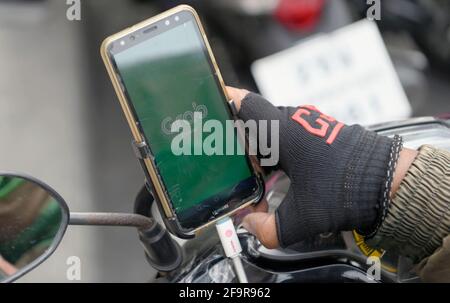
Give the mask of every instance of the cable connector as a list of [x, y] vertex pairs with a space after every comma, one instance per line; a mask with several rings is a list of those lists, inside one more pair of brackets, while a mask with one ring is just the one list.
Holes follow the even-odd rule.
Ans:
[[216, 222], [216, 228], [226, 256], [232, 259], [238, 279], [241, 283], [248, 283], [247, 279], [240, 257], [240, 253], [242, 252], [242, 248], [238, 238], [236, 230], [232, 220], [228, 216]]

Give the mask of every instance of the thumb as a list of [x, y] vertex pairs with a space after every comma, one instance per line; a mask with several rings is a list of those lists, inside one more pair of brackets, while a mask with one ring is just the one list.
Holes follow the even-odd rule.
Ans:
[[244, 131], [248, 133], [249, 149], [251, 154], [256, 153], [257, 157], [261, 160], [260, 164], [265, 167], [267, 173], [274, 169], [279, 169], [278, 163], [280, 159], [280, 128], [283, 124], [282, 113], [279, 109], [261, 96], [257, 94], [243, 90], [230, 87], [227, 87], [228, 95], [232, 98], [239, 110], [238, 115], [241, 120], [245, 123], [250, 122], [244, 127]]
[[271, 249], [279, 246], [277, 235], [277, 231], [275, 221], [275, 215], [267, 213], [260, 212], [256, 212], [248, 215], [244, 218], [243, 223], [244, 228], [256, 236], [261, 243], [266, 247]]
[[240, 111], [241, 105], [242, 100], [246, 97], [246, 95], [250, 93], [248, 90], [237, 88], [229, 86], [226, 86], [226, 88], [227, 94], [230, 99], [234, 101], [236, 107], [238, 112]]
[[280, 120], [281, 113], [279, 109], [260, 95], [246, 90], [228, 86], [226, 87], [228, 96], [234, 101], [240, 118], [245, 121], [252, 120], [258, 121], [263, 120]]

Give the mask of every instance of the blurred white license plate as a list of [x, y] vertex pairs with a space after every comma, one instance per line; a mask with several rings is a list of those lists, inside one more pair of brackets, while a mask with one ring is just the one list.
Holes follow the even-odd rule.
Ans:
[[391, 62], [378, 29], [374, 22], [364, 20], [355, 23], [328, 34], [322, 34], [301, 43], [291, 48], [254, 62], [252, 66], [252, 73], [263, 96], [277, 106], [296, 106], [304, 104], [310, 104], [314, 105], [324, 112], [346, 123], [353, 123], [370, 124], [405, 118], [411, 115], [411, 108]]

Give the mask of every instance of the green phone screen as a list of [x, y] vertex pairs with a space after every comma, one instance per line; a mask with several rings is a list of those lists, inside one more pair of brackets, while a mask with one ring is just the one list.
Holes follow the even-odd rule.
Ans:
[[[197, 25], [191, 19], [113, 55], [115, 62], [138, 121], [155, 159], [156, 165], [181, 224], [185, 227], [195, 227], [201, 225], [216, 215], [219, 208], [230, 208], [229, 201], [253, 193], [257, 185], [245, 155], [184, 155], [176, 155], [172, 152], [171, 143], [177, 133], [170, 133], [171, 122], [181, 118], [193, 123], [193, 112], [201, 112], [203, 116], [203, 124], [206, 120], [213, 119], [221, 121], [225, 129], [225, 121], [231, 119], [217, 78], [212, 67]], [[239, 141], [234, 138], [234, 144], [240, 149]], [[222, 146], [226, 146], [226, 138], [224, 134]], [[202, 133], [203, 140], [209, 133]], [[192, 132], [200, 130], [192, 128]]]

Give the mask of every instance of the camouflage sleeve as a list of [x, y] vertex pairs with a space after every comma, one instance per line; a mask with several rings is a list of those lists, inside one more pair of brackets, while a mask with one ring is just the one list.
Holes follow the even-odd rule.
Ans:
[[450, 281], [450, 259], [449, 255], [450, 243], [450, 152], [438, 149], [424, 144], [419, 150], [419, 153], [409, 169], [398, 190], [393, 198], [385, 220], [374, 238], [367, 241], [371, 245], [391, 251], [410, 258], [416, 263], [422, 262], [418, 269], [428, 276], [431, 269], [436, 267], [435, 263], [441, 260], [446, 262], [447, 281]]

